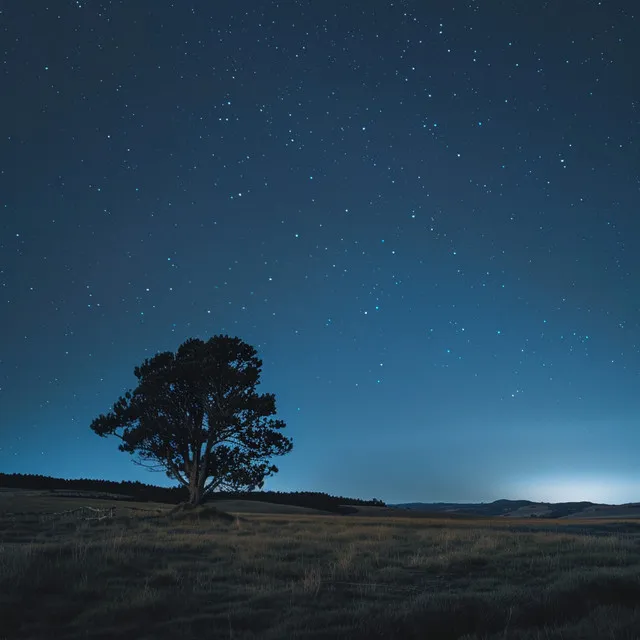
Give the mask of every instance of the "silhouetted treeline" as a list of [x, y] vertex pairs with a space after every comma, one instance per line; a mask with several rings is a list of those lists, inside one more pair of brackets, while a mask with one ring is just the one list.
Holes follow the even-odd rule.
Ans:
[[[65, 492], [77, 491], [110, 494], [123, 500], [148, 501], [175, 504], [187, 501], [189, 496], [186, 487], [160, 487], [139, 482], [123, 481], [119, 482], [93, 479], [66, 479], [30, 474], [8, 474], [0, 473], [0, 488], [47, 490], [54, 492]], [[220, 492], [210, 495], [207, 500], [236, 499], [253, 500], [304, 507], [339, 513], [349, 512], [348, 506], [385, 506], [384, 502], [376, 499], [366, 500], [336, 496], [318, 492], [292, 492], [257, 491], [253, 492]]]
[[188, 491], [183, 487], [161, 487], [145, 484], [138, 481], [123, 481], [119, 482], [93, 479], [66, 479], [30, 474], [6, 474], [0, 473], [0, 488], [12, 488], [59, 491], [89, 491], [118, 494], [123, 499], [139, 501], [150, 501], [177, 504], [188, 499]]
[[367, 500], [335, 496], [320, 492], [289, 492], [267, 491], [256, 491], [252, 492], [219, 492], [207, 497], [208, 502], [223, 499], [240, 499], [262, 501], [271, 503], [293, 505], [340, 513], [345, 513], [349, 511], [345, 506], [386, 506], [383, 501], [376, 499]]

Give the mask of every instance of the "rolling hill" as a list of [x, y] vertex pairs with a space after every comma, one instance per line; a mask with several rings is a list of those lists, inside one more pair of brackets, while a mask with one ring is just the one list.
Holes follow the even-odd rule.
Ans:
[[466, 515], [473, 516], [516, 518], [536, 517], [557, 519], [564, 518], [629, 518], [640, 517], [640, 503], [633, 503], [622, 505], [614, 505], [594, 503], [588, 501], [555, 503], [535, 502], [527, 500], [509, 500], [503, 499], [488, 503], [424, 503], [418, 502], [389, 505], [397, 508], [425, 513]]

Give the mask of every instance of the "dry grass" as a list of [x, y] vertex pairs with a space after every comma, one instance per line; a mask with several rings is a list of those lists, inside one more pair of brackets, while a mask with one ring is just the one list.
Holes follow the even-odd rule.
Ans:
[[[42, 522], [35, 514], [1, 518], [0, 528], [0, 638], [115, 638], [391, 638], [538, 639], [603, 638], [630, 639], [640, 637], [640, 537], [632, 523], [597, 524], [490, 520], [461, 520], [246, 514], [227, 521], [212, 515], [179, 519], [131, 510], [130, 515], [100, 522]], [[52, 511], [62, 510], [57, 500]]]

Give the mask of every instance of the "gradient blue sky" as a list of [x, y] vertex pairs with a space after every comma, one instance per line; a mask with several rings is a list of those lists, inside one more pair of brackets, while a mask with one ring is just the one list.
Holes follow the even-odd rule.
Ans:
[[134, 384], [133, 367], [158, 351], [175, 350], [186, 338], [228, 333], [255, 345], [264, 362], [262, 390], [273, 392], [295, 447], [267, 489], [311, 490], [390, 501], [488, 501], [502, 499], [640, 501], [640, 205], [640, 90], [634, 61], [640, 59], [638, 7], [633, 1], [400, 2], [102, 2], [79, 0], [44, 3], [13, 2], [2, 8], [2, 109], [0, 157], [0, 465], [1, 471], [167, 483], [165, 477], [137, 468], [112, 440], [95, 437], [88, 424]]

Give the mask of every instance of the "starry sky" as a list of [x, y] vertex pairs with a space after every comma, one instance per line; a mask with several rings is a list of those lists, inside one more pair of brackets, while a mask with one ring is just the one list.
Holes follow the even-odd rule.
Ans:
[[266, 489], [317, 491], [389, 501], [490, 501], [496, 499], [640, 501], [640, 165], [639, 8], [633, 0], [280, 1], [61, 0], [5, 3], [0, 12], [1, 65], [0, 174], [0, 467], [1, 471], [172, 484], [168, 479], [135, 466], [113, 439], [99, 439], [88, 424], [134, 384], [133, 368], [159, 351], [174, 350], [187, 338], [231, 334], [255, 346], [264, 362], [261, 391], [273, 392], [294, 447]]

